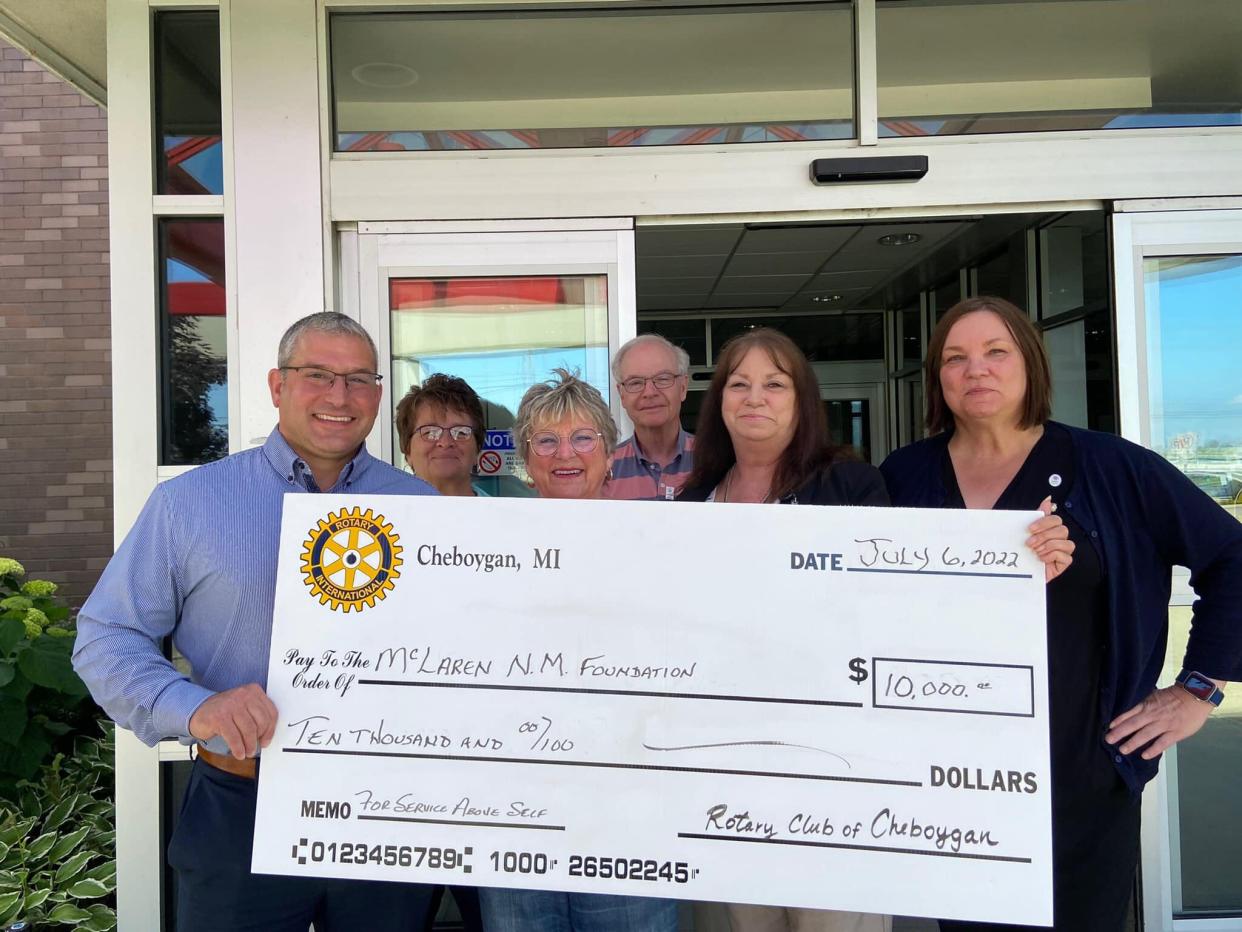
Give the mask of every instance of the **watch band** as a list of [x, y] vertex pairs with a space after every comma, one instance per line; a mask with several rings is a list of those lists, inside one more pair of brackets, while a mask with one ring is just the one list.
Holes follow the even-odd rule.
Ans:
[[1210, 703], [1214, 706], [1220, 706], [1225, 694], [1213, 681], [1196, 671], [1182, 669], [1175, 682], [1198, 700]]

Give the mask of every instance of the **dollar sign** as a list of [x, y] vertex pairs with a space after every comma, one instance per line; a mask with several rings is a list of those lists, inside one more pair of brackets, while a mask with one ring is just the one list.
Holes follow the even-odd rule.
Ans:
[[848, 663], [851, 671], [850, 678], [855, 684], [861, 684], [867, 680], [869, 675], [866, 666], [864, 658], [860, 657], [855, 657]]

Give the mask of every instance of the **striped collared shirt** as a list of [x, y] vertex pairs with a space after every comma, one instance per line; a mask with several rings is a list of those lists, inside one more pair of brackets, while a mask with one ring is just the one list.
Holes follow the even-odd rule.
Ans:
[[627, 439], [618, 446], [614, 454], [611, 480], [604, 485], [603, 494], [605, 498], [617, 500], [672, 500], [693, 469], [694, 436], [681, 429], [678, 434], [676, 453], [666, 467], [646, 458], [639, 447], [635, 436]]
[[[157, 486], [78, 616], [73, 664], [96, 700], [114, 720], [150, 746], [165, 737], [189, 738], [188, 721], [201, 703], [215, 693], [252, 682], [266, 684], [283, 498], [288, 493], [319, 492], [310, 470], [276, 428], [263, 445], [196, 468]], [[331, 493], [435, 494], [433, 487], [369, 455], [364, 447], [342, 471]], [[189, 676], [175, 668], [160, 649], [162, 638], [170, 636], [193, 670]], [[228, 746], [219, 737], [206, 744], [209, 750], [224, 752]]]

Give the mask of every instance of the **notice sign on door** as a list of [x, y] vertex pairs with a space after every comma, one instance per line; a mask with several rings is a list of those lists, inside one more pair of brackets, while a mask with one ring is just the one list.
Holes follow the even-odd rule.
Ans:
[[515, 444], [510, 430], [489, 430], [485, 432], [482, 452], [478, 461], [478, 469], [480, 474], [488, 476], [503, 475], [518, 475]]

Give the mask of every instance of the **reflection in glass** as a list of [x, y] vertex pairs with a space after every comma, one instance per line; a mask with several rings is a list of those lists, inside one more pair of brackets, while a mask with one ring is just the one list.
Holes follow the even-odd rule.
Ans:
[[330, 21], [336, 151], [455, 150], [693, 145], [838, 139], [853, 137], [853, 35], [850, 3], [830, 0], [808, 4], [626, 10], [336, 14]]
[[897, 362], [898, 368], [920, 365], [923, 357], [921, 327], [921, 313], [918, 299], [898, 312], [900, 340]]
[[933, 301], [933, 323], [939, 320], [941, 316], [962, 299], [960, 275], [955, 275], [935, 288], [932, 295]]
[[[509, 436], [491, 434], [511, 428], [521, 397], [532, 384], [549, 378], [553, 368], [567, 368], [609, 396], [607, 275], [390, 279], [389, 288], [391, 320], [392, 376], [391, 404], [395, 405], [411, 385], [421, 383], [433, 373], [445, 373], [465, 379], [481, 398], [490, 438], [483, 443], [497, 454], [480, 467], [486, 475], [515, 476], [523, 482], [528, 476], [513, 455]], [[393, 464], [404, 467], [405, 463], [394, 436]], [[502, 483], [499, 494], [508, 494]]]
[[219, 23], [219, 14], [213, 11], [163, 11], [155, 14], [154, 47], [155, 128], [157, 145], [157, 193], [172, 195], [222, 194], [222, 170]]
[[829, 433], [832, 443], [843, 446], [850, 446], [863, 462], [871, 462], [870, 411], [870, 402], [866, 399], [840, 400], [821, 400], [826, 416]]
[[1079, 0], [1071, 4], [1046, 0], [925, 0], [915, 3], [881, 0], [876, 13], [880, 136], [909, 136], [1073, 130], [1242, 125], [1242, 70], [1237, 69], [1237, 49], [1242, 43], [1242, 4], [1232, 0]]
[[187, 465], [209, 462], [228, 454], [228, 415], [226, 361], [226, 308], [224, 282], [224, 228], [222, 219], [166, 219], [159, 221], [160, 258], [161, 416], [160, 444], [162, 465]]
[[[1242, 333], [1242, 255], [1151, 258], [1144, 260], [1144, 309], [1146, 318], [1151, 445], [1236, 517], [1242, 518], [1242, 369], [1238, 367], [1237, 334]], [[1237, 865], [1242, 862], [1242, 797], [1237, 790], [1237, 775], [1242, 768], [1242, 693], [1232, 689], [1201, 731], [1165, 756], [1170, 779], [1171, 847], [1178, 873], [1174, 880], [1174, 918], [1193, 917], [1242, 911], [1242, 894], [1237, 881]], [[1180, 666], [1189, 627], [1190, 608], [1170, 608], [1172, 633], [1163, 682], [1170, 682]]]

